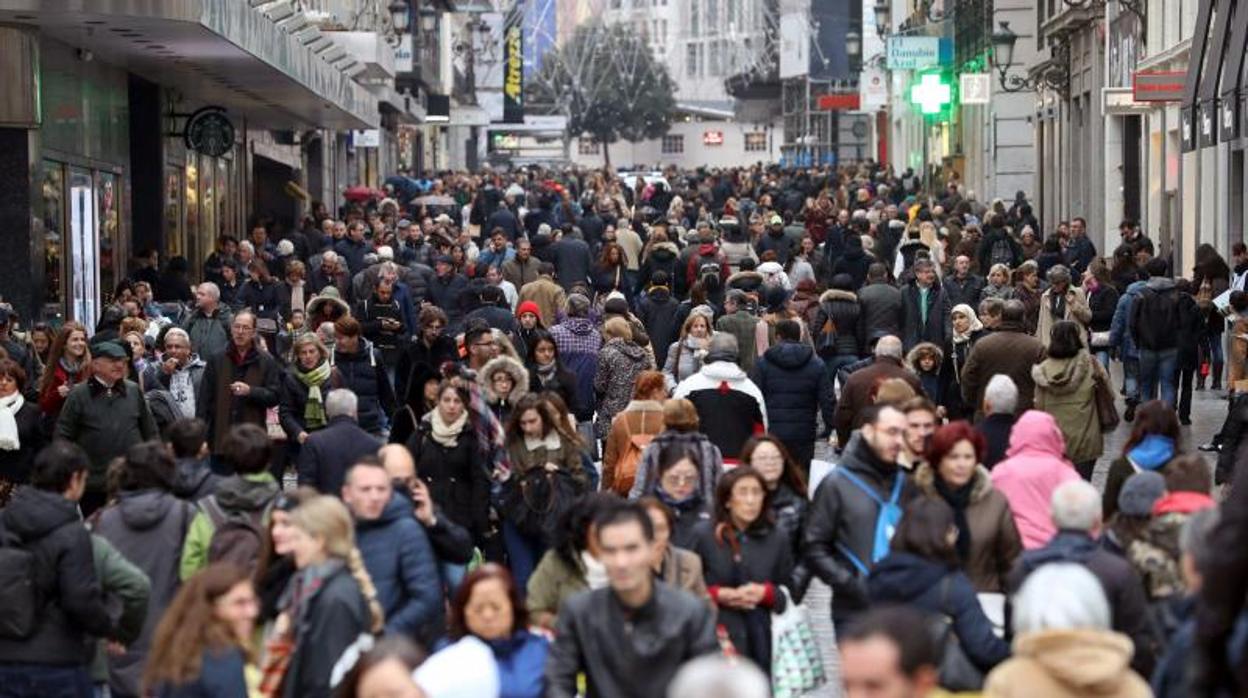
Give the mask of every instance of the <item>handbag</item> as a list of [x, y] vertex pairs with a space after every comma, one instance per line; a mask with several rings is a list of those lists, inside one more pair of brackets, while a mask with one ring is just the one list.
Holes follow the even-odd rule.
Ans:
[[265, 698], [275, 698], [281, 695], [283, 683], [293, 657], [295, 646], [293, 635], [289, 630], [290, 621], [288, 614], [282, 614], [275, 623], [270, 635], [265, 642], [263, 659], [261, 663], [261, 678], [258, 692]]
[[283, 442], [287, 440], [287, 436], [280, 422], [279, 412], [277, 407], [271, 407], [266, 410], [265, 423], [267, 434], [270, 439]]
[[939, 667], [939, 686], [949, 692], [977, 692], [982, 690], [985, 676], [984, 672], [971, 661], [962, 647], [954, 628], [954, 620], [944, 611], [948, 606], [948, 595], [952, 580], [952, 575], [946, 575], [941, 583], [941, 612], [933, 617], [931, 624], [931, 630], [942, 651]]
[[787, 588], [780, 586], [776, 590], [784, 595], [783, 611], [771, 615], [771, 640], [772, 644], [771, 677], [772, 690], [774, 698], [796, 698], [826, 683], [827, 677], [820, 648], [812, 627], [807, 609], [794, 603]]
[[1120, 418], [1116, 407], [1112, 388], [1102, 371], [1094, 371], [1094, 397], [1097, 414], [1102, 431], [1112, 429], [1118, 426]]
[[1092, 331], [1090, 338], [1090, 347], [1094, 349], [1103, 349], [1111, 347], [1110, 338], [1110, 331]]

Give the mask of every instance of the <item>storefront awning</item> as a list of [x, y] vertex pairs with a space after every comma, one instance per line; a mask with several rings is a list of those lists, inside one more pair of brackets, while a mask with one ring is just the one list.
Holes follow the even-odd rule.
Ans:
[[298, 34], [289, 33], [246, 0], [97, 0], [87, 3], [77, 0], [0, 0], [0, 22], [37, 27], [43, 35], [84, 50], [83, 59], [106, 61], [180, 93], [191, 103], [219, 105], [247, 119], [248, 126], [273, 129], [322, 128], [341, 130], [379, 127], [380, 114], [376, 97], [344, 72], [351, 61], [328, 62], [331, 45], [305, 45]]

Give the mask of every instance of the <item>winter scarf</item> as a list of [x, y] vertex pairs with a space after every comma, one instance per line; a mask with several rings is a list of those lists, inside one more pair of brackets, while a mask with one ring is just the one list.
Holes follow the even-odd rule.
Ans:
[[305, 311], [305, 282], [301, 280], [290, 284], [290, 311]]
[[295, 377], [308, 388], [308, 395], [304, 413], [305, 427], [310, 430], [324, 427], [327, 421], [321, 387], [330, 376], [333, 368], [328, 361], [322, 360], [316, 367], [306, 372], [296, 366]]
[[439, 410], [435, 409], [430, 413], [431, 430], [430, 434], [434, 441], [447, 448], [453, 448], [457, 445], [459, 436], [462, 432], [467, 422], [467, 411], [463, 412], [454, 422], [447, 424], [442, 418]]
[[1054, 319], [1058, 321], [1065, 320], [1067, 308], [1065, 293], [1055, 293], [1051, 291], [1049, 302], [1049, 311]]
[[604, 564], [599, 561], [590, 554], [588, 550], [580, 553], [581, 561], [585, 569], [585, 578], [587, 586], [591, 590], [601, 589], [607, 587], [609, 583], [609, 578]]
[[533, 369], [538, 375], [540, 384], [544, 387], [548, 382], [554, 378], [558, 367], [558, 361], [553, 361], [548, 364], [543, 364], [533, 363]]
[[310, 607], [310, 602], [328, 579], [346, 564], [341, 560], [331, 558], [322, 563], [296, 571], [278, 602], [278, 608], [289, 615], [291, 622], [290, 626], [292, 631], [303, 626], [303, 622]]
[[21, 446], [15, 416], [22, 408], [24, 404], [22, 393], [18, 391], [7, 397], [0, 398], [0, 450], [7, 451], [14, 451], [19, 450]]
[[956, 545], [959, 559], [964, 562], [968, 560], [971, 546], [971, 539], [970, 528], [966, 513], [969, 504], [974, 483], [974, 477], [963, 486], [954, 488], [947, 484], [943, 478], [938, 475], [934, 477], [934, 487], [947, 504], [953, 509], [955, 516], [955, 524], [958, 530]]
[[533, 451], [544, 447], [549, 452], [558, 451], [562, 446], [562, 442], [557, 431], [553, 429], [545, 437], [540, 439], [534, 438], [526, 434], [523, 438], [526, 450]]

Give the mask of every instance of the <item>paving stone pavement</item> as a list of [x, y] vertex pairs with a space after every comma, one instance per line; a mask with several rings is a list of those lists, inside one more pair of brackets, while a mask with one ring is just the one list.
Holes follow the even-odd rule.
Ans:
[[[822, 698], [839, 698], [841, 691], [839, 676], [840, 659], [835, 644], [835, 636], [830, 617], [831, 589], [815, 578], [802, 604], [808, 609], [816, 637], [820, 643], [829, 679], [828, 684], [807, 695]], [[1193, 391], [1191, 425], [1182, 427], [1183, 447], [1186, 452], [1195, 452], [1198, 445], [1208, 443], [1221, 427], [1226, 415], [1227, 404], [1224, 391]], [[1103, 489], [1110, 463], [1119, 455], [1131, 431], [1131, 424], [1122, 421], [1117, 428], [1105, 437], [1104, 449], [1093, 476], [1093, 484], [1099, 489]], [[815, 459], [835, 461], [835, 453], [826, 443], [818, 443], [815, 450]], [[1116, 386], [1121, 387], [1121, 365], [1116, 362], [1110, 367]], [[1202, 454], [1212, 469], [1216, 461], [1212, 454]], [[1125, 404], [1119, 394], [1118, 405], [1120, 415], [1125, 409]]]

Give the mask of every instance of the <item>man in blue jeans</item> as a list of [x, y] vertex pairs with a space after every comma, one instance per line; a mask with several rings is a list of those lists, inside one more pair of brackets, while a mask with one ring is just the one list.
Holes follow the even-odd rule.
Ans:
[[1139, 401], [1153, 400], [1160, 388], [1161, 399], [1172, 409], [1176, 403], [1176, 388], [1175, 383], [1178, 361], [1178, 329], [1183, 326], [1178, 292], [1173, 279], [1168, 276], [1168, 265], [1164, 259], [1154, 257], [1145, 265], [1149, 280], [1131, 306], [1130, 330], [1134, 336], [1139, 356]]

